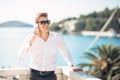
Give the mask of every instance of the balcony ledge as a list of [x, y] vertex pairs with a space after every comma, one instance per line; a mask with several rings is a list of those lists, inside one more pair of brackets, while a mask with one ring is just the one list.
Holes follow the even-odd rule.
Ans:
[[[100, 79], [99, 79], [93, 76], [88, 75], [83, 72], [76, 72], [72, 71], [69, 67], [63, 66], [61, 67], [57, 67], [56, 71], [55, 72], [57, 76], [57, 80], [102, 80]], [[6, 69], [0, 69], [0, 80], [15, 80], [13, 78], [15, 77], [19, 80], [29, 80], [29, 68], [8, 68]]]

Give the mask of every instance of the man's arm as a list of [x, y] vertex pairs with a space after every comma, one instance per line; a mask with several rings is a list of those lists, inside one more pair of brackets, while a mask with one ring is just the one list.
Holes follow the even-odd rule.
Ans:
[[62, 51], [64, 58], [67, 62], [70, 67], [73, 71], [83, 71], [83, 69], [81, 68], [74, 67], [74, 65], [73, 65], [71, 56], [65, 44], [62, 36], [59, 36], [58, 39], [59, 43], [59, 47]]
[[19, 51], [19, 52], [18, 56], [20, 60], [24, 60], [29, 52], [29, 50], [32, 44], [35, 39], [35, 35], [33, 34], [29, 36], [25, 39], [21, 48]]

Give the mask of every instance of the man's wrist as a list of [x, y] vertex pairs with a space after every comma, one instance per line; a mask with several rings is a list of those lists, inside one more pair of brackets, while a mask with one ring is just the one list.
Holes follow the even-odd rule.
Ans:
[[70, 65], [70, 67], [74, 67], [74, 65]]

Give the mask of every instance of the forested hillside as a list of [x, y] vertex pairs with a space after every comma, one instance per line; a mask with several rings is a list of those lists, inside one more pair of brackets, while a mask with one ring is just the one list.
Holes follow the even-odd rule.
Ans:
[[[83, 15], [85, 14], [79, 16], [78, 18], [74, 17], [65, 19], [62, 20], [57, 23], [53, 23], [51, 26], [51, 30], [56, 31], [63, 32], [67, 32], [67, 31], [64, 24], [66, 21], [74, 20], [78, 20], [77, 21], [74, 25], [75, 29], [74, 28], [73, 32], [80, 32], [84, 30], [91, 31], [98, 31], [102, 28], [106, 21], [108, 19], [115, 9], [109, 10], [111, 9], [106, 8], [105, 10], [98, 12], [95, 11], [86, 15]], [[106, 31], [111, 29], [115, 31], [116, 33], [120, 33], [120, 9], [118, 9], [114, 17], [108, 26], [106, 30]]]

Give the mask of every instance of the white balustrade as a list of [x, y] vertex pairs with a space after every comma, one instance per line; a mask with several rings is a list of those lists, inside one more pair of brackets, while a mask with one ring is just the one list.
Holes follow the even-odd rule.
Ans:
[[[72, 71], [69, 67], [61, 66], [63, 67], [57, 67], [56, 71], [55, 72], [57, 75], [57, 80], [102, 80], [100, 79], [99, 79], [93, 76], [88, 75], [83, 72], [76, 72]], [[29, 80], [29, 68], [9, 68], [7, 69], [0, 69], [0, 80], [15, 80], [12, 78], [17, 78], [19, 80]]]

